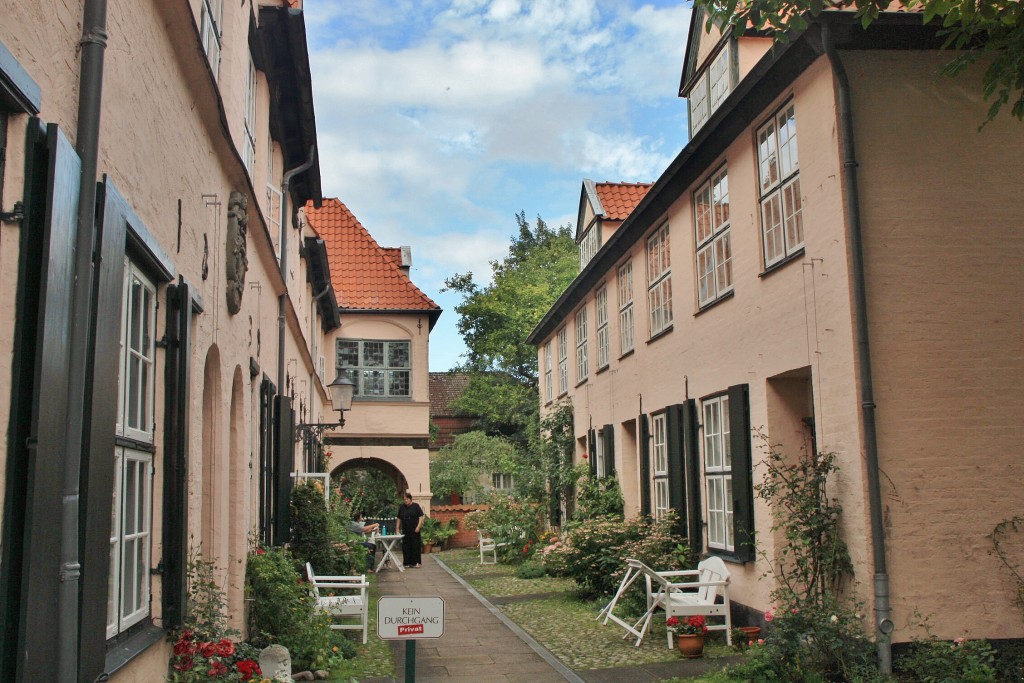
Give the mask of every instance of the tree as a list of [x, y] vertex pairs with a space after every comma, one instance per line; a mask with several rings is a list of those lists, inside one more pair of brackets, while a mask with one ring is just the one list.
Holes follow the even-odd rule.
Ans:
[[[923, 22], [941, 21], [940, 35], [945, 38], [944, 47], [962, 51], [942, 71], [947, 75], [957, 75], [982, 55], [991, 56], [991, 61], [983, 77], [983, 92], [986, 100], [994, 97], [986, 121], [992, 120], [1004, 105], [1012, 100], [1011, 115], [1024, 121], [1024, 4], [1019, 0], [895, 0], [896, 4], [905, 10], [921, 11]], [[854, 9], [865, 29], [894, 3], [889, 0], [695, 0], [694, 7], [705, 8], [709, 29], [713, 24], [730, 26], [737, 36], [750, 28], [773, 33], [777, 41], [786, 41], [791, 31], [803, 31], [808, 25], [807, 16], [815, 17], [829, 9]]]
[[469, 499], [477, 497], [483, 490], [482, 480], [495, 472], [510, 472], [514, 469], [517, 459], [516, 447], [503, 438], [489, 436], [480, 430], [455, 435], [453, 443], [442, 448], [436, 457], [432, 459], [430, 468], [431, 490], [436, 494], [461, 493]]

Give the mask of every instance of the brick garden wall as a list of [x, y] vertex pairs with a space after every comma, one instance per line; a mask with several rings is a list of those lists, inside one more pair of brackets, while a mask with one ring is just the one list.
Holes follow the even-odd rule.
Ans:
[[478, 539], [476, 530], [468, 529], [465, 524], [465, 516], [471, 512], [490, 509], [489, 505], [431, 505], [431, 517], [442, 523], [446, 523], [450, 520], [458, 520], [458, 533], [449, 539], [449, 548], [458, 548], [477, 547]]

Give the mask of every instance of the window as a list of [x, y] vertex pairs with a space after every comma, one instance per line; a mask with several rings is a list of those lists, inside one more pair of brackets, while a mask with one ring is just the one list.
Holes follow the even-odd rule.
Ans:
[[581, 272], [601, 247], [600, 236], [600, 224], [594, 224], [584, 234], [578, 246], [579, 253], [580, 269]]
[[705, 124], [712, 114], [722, 103], [731, 92], [733, 77], [732, 59], [733, 51], [731, 41], [727, 41], [720, 52], [715, 56], [706, 70], [699, 75], [688, 95], [690, 127], [691, 136]]
[[797, 141], [794, 106], [790, 102], [757, 132], [760, 197], [764, 255], [766, 268], [803, 249], [804, 241]]
[[706, 486], [708, 543], [709, 548], [731, 551], [735, 550], [735, 541], [733, 531], [732, 463], [729, 418], [729, 397], [725, 395], [706, 400], [703, 404], [704, 422], [704, 459]]
[[557, 334], [558, 349], [559, 394], [559, 396], [568, 392], [567, 350], [567, 331], [564, 326]]
[[628, 261], [618, 268], [618, 294], [619, 316], [620, 348], [620, 356], [634, 349], [633, 317], [633, 282], [631, 261]]
[[581, 382], [588, 378], [588, 342], [587, 319], [587, 311], [585, 307], [579, 310], [576, 315], [576, 352], [577, 374], [577, 382]]
[[544, 348], [544, 361], [545, 395], [545, 402], [550, 403], [553, 399], [554, 390], [553, 385], [552, 360], [552, 342], [548, 341]]
[[248, 63], [246, 98], [246, 107], [244, 121], [244, 139], [243, 160], [252, 180], [254, 176], [256, 149], [255, 137], [256, 123], [257, 82], [257, 72], [250, 53]]
[[502, 473], [492, 473], [492, 480], [493, 488], [497, 490], [511, 490], [513, 487], [513, 475]]
[[723, 167], [698, 189], [693, 196], [695, 223], [696, 262], [698, 305], [703, 306], [716, 300], [732, 290], [732, 275], [729, 196], [727, 169]]
[[152, 489], [154, 430], [153, 408], [154, 404], [156, 287], [126, 258], [122, 308], [122, 326], [118, 391], [117, 445], [114, 453], [115, 473], [110, 542], [110, 565], [107, 612], [107, 638], [112, 637], [148, 617], [150, 600], [150, 553], [152, 530]]
[[222, 45], [222, 34], [220, 30], [222, 15], [222, 0], [201, 0], [201, 12], [200, 31], [203, 48], [208, 58], [215, 79], [219, 78], [219, 68]]
[[601, 478], [605, 477], [607, 472], [606, 467], [606, 460], [604, 434], [602, 430], [594, 441], [594, 462], [595, 474], [597, 478]]
[[654, 336], [671, 326], [673, 318], [671, 305], [672, 300], [670, 258], [669, 229], [666, 224], [658, 230], [648, 239], [647, 248], [648, 288], [650, 327], [650, 336]]
[[655, 519], [662, 519], [668, 512], [670, 506], [669, 495], [668, 451], [666, 414], [662, 413], [652, 417], [651, 430], [652, 447], [650, 451], [651, 459], [653, 512]]
[[598, 368], [606, 368], [609, 364], [609, 342], [608, 319], [608, 312], [607, 308], [608, 298], [607, 287], [602, 287], [597, 293], [595, 298], [596, 304]]
[[410, 341], [391, 341], [339, 339], [337, 350], [337, 368], [356, 384], [354, 395], [365, 398], [411, 398], [411, 356]]
[[281, 214], [282, 198], [282, 192], [277, 175], [274, 162], [275, 158], [275, 149], [273, 139], [268, 137], [267, 161], [266, 212], [271, 235], [275, 242], [275, 253], [280, 258], [280, 246], [283, 242]]

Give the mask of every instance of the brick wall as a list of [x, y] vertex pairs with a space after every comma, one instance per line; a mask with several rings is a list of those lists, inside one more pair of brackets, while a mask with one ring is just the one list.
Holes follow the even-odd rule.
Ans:
[[450, 520], [458, 520], [459, 532], [449, 539], [449, 548], [459, 548], [476, 547], [478, 543], [478, 538], [476, 530], [467, 528], [465, 524], [465, 516], [471, 512], [490, 509], [489, 505], [434, 505], [431, 511], [431, 517], [442, 523], [446, 523]]

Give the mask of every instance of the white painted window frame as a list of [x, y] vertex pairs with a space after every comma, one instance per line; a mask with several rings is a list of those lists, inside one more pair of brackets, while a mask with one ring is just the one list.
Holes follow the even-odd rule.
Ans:
[[[357, 385], [353, 396], [361, 399], [384, 400], [392, 398], [407, 399], [412, 398], [413, 370], [413, 349], [411, 340], [393, 339], [365, 339], [339, 338], [336, 342], [336, 370], [343, 373]], [[366, 363], [365, 349], [367, 344], [383, 344], [383, 364], [375, 365]], [[391, 364], [391, 346], [406, 345], [408, 350], [408, 365]], [[342, 350], [344, 344], [357, 344], [358, 365], [347, 365], [343, 363]], [[366, 393], [366, 387], [370, 377], [369, 373], [382, 373], [384, 393]], [[406, 373], [407, 381], [407, 393], [393, 393], [391, 383], [395, 373]]]
[[554, 395], [552, 357], [552, 341], [549, 340], [544, 347], [545, 404], [552, 402]]
[[634, 350], [634, 317], [633, 306], [634, 302], [632, 265], [632, 261], [627, 261], [618, 268], [617, 283], [619, 312], [620, 356]]
[[596, 318], [597, 330], [597, 364], [599, 369], [608, 367], [610, 362], [610, 345], [608, 323], [608, 293], [606, 285], [602, 285], [595, 295]]
[[585, 306], [578, 310], [575, 319], [576, 341], [576, 357], [577, 383], [582, 382], [588, 378], [589, 370], [588, 345], [587, 310]]
[[708, 547], [729, 552], [736, 550], [733, 535], [732, 468], [730, 445], [729, 402], [728, 395], [724, 394], [703, 400], [703, 436], [704, 464], [707, 510]]
[[668, 475], [667, 418], [665, 412], [651, 416], [651, 448], [650, 453], [651, 461], [650, 465], [652, 476], [652, 509], [655, 519], [659, 520], [665, 517], [670, 509]]
[[563, 327], [557, 332], [558, 352], [559, 390], [559, 396], [563, 395], [567, 393], [569, 388], [568, 379], [567, 350], [567, 328]]
[[223, 0], [201, 0], [201, 8], [200, 31], [203, 49], [207, 56], [215, 80], [219, 80], [219, 68], [221, 60], [223, 35], [221, 28], [223, 12]]
[[760, 192], [760, 207], [764, 260], [766, 268], [782, 261], [801, 250], [805, 243], [802, 211], [803, 205], [800, 183], [799, 162], [794, 103], [790, 100], [773, 113], [769, 120], [758, 129], [755, 141], [758, 155], [758, 176]]
[[693, 194], [695, 229], [695, 248], [698, 306], [703, 307], [721, 298], [733, 290], [731, 227], [727, 166], [721, 166]]
[[669, 226], [666, 222], [647, 239], [648, 304], [650, 328], [649, 333], [652, 338], [670, 327], [673, 323]]

